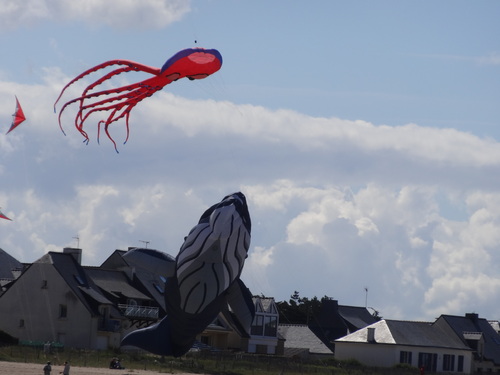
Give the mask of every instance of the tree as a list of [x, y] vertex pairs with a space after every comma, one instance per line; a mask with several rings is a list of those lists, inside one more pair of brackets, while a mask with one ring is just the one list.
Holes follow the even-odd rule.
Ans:
[[315, 316], [317, 316], [321, 308], [322, 300], [331, 298], [325, 296], [320, 300], [316, 297], [309, 299], [306, 297], [302, 298], [298, 291], [294, 291], [288, 302], [284, 301], [276, 303], [279, 311], [280, 323], [297, 324], [309, 324], [309, 321]]

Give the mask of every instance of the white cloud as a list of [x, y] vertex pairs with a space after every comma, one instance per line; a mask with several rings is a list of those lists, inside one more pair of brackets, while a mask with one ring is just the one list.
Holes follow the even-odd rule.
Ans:
[[494, 140], [480, 138], [471, 134], [452, 129], [442, 129], [423, 127], [413, 124], [394, 127], [378, 126], [362, 121], [352, 121], [335, 118], [317, 118], [308, 116], [289, 110], [272, 111], [264, 108], [246, 105], [237, 107], [229, 103], [209, 100], [195, 102], [174, 96], [167, 92], [159, 92], [150, 101], [147, 110], [155, 109], [155, 114], [145, 113], [146, 106], [140, 109], [142, 115], [154, 119], [163, 118], [163, 122], [155, 122], [156, 126], [165, 126], [164, 121], [190, 137], [204, 134], [208, 135], [221, 134], [242, 136], [265, 143], [270, 147], [292, 146], [298, 151], [314, 151], [318, 154], [330, 155], [336, 148], [344, 151], [347, 145], [354, 151], [369, 154], [379, 152], [394, 152], [417, 162], [430, 162], [455, 166], [500, 166], [500, 145]]
[[71, 1], [59, 0], [28, 0], [24, 1], [4, 0], [0, 9], [0, 28], [5, 30], [28, 26], [29, 27], [38, 22], [45, 21], [64, 23], [80, 21], [93, 26], [108, 26], [119, 29], [158, 29], [180, 20], [190, 9], [190, 0], [143, 0], [139, 1], [129, 0], [75, 0]]
[[500, 65], [500, 53], [496, 52], [497, 53], [492, 53], [487, 56], [485, 56], [477, 58], [477, 60], [480, 64], [487, 65]]
[[[282, 242], [269, 252], [258, 251], [259, 259], [264, 259], [265, 274], [260, 282], [269, 285], [274, 289], [278, 277], [287, 279], [290, 285], [288, 291], [298, 290], [302, 292], [314, 291], [316, 296], [332, 294], [348, 300], [353, 298], [351, 285], [345, 285], [357, 281], [360, 292], [363, 284], [370, 285], [370, 290], [380, 295], [374, 303], [379, 310], [392, 313], [394, 318], [412, 317], [429, 319], [440, 313], [461, 314], [465, 311], [477, 311], [477, 306], [487, 306], [492, 311], [497, 312], [491, 293], [479, 289], [497, 285], [500, 281], [500, 276], [496, 270], [499, 258], [492, 244], [500, 244], [498, 218], [484, 212], [485, 208], [480, 208], [470, 216], [469, 223], [448, 221], [439, 215], [439, 208], [430, 188], [406, 187], [396, 192], [371, 185], [354, 194], [353, 199], [347, 199], [339, 189], [324, 189], [322, 198], [308, 200], [308, 207], [293, 217], [289, 217], [288, 234], [288, 244]], [[477, 202], [489, 206], [488, 211], [495, 210], [499, 199], [496, 194], [474, 193], [470, 194], [468, 202]], [[325, 279], [320, 283], [311, 275], [320, 273], [325, 277], [334, 274], [331, 285]], [[368, 228], [378, 228], [367, 232], [359, 229], [360, 220], [370, 224]], [[284, 267], [280, 265], [287, 258], [295, 259], [297, 265]], [[303, 199], [296, 194], [287, 200], [292, 202]], [[270, 189], [270, 196], [277, 196], [276, 185]], [[401, 303], [406, 306], [406, 312], [398, 308]], [[300, 246], [300, 254], [293, 250], [296, 245]], [[410, 313], [408, 309], [412, 305], [415, 310]], [[290, 183], [285, 189], [290, 192]]]

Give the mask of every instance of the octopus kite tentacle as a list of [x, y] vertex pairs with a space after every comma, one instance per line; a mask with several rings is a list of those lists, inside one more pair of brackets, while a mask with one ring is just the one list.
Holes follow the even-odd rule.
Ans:
[[[101, 111], [111, 111], [106, 119], [98, 120], [97, 140], [99, 140], [101, 126], [103, 126], [106, 134], [117, 150], [115, 142], [109, 132], [109, 125], [121, 119], [125, 119], [126, 129], [125, 144], [129, 137], [129, 118], [131, 110], [144, 99], [152, 95], [170, 83], [184, 77], [191, 79], [203, 79], [219, 70], [222, 64], [222, 57], [216, 49], [190, 48], [179, 52], [167, 60], [161, 69], [127, 60], [113, 60], [102, 63], [83, 72], [69, 82], [62, 90], [54, 105], [54, 109], [56, 113], [56, 105], [69, 87], [81, 79], [103, 69], [115, 66], [122, 66], [109, 72], [86, 87], [80, 96], [65, 103], [59, 113], [58, 120], [61, 130], [65, 135], [61, 120], [62, 114], [67, 107], [74, 103], [78, 103], [78, 110], [74, 120], [75, 127], [83, 135], [85, 144], [89, 142], [88, 133], [82, 128], [91, 115]], [[120, 87], [99, 91], [93, 91], [99, 86], [120, 74], [129, 72], [144, 72], [152, 75], [152, 77], [139, 82]], [[107, 98], [95, 100], [102, 96]]]

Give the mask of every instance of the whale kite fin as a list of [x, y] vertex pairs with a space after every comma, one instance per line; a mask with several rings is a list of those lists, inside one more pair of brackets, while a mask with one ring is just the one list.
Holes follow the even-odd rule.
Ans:
[[170, 323], [167, 316], [160, 321], [160, 322], [143, 329], [136, 330], [126, 335], [121, 342], [121, 346], [134, 346], [148, 351], [156, 355], [169, 356], [173, 355], [172, 346], [170, 339]]

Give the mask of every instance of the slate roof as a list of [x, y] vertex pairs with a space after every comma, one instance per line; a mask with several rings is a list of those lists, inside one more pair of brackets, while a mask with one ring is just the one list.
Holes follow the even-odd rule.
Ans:
[[23, 270], [23, 265], [19, 261], [0, 248], [0, 279], [4, 279], [11, 280], [15, 279], [16, 277], [13, 272], [13, 270]]
[[368, 328], [375, 328], [375, 342], [381, 344], [386, 344], [410, 346], [447, 348], [470, 350], [460, 339], [452, 335], [448, 335], [445, 330], [433, 323], [427, 322], [404, 321], [394, 320], [382, 320], [337, 340], [335, 342], [350, 342], [367, 343], [368, 332]]
[[278, 334], [285, 339], [285, 349], [291, 348], [298, 349], [308, 349], [310, 354], [333, 354], [333, 352], [311, 331], [307, 325], [295, 324], [278, 324]]
[[352, 331], [362, 328], [377, 322], [377, 319], [371, 315], [367, 309], [363, 307], [352, 306], [338, 305], [338, 311], [341, 317], [351, 326], [348, 328]]
[[122, 271], [101, 269], [90, 267], [85, 267], [85, 269], [90, 278], [94, 281], [97, 286], [117, 298], [123, 297], [133, 299], [150, 301], [151, 298], [133, 287], [127, 277]]

